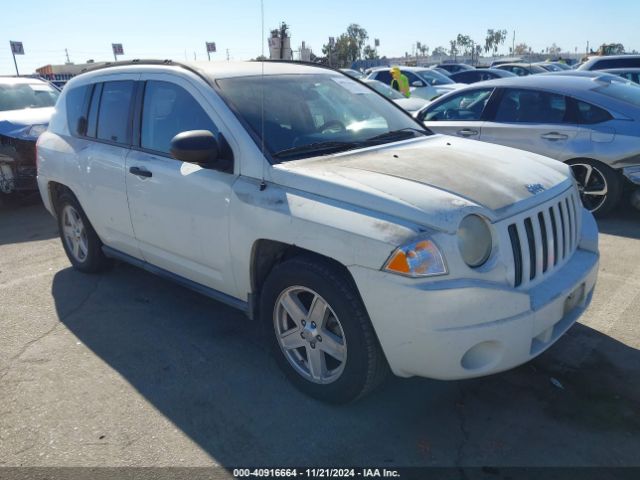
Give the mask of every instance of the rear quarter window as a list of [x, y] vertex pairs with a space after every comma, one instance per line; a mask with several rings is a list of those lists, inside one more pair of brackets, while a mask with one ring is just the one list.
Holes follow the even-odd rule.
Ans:
[[609, 112], [601, 108], [586, 102], [577, 101], [578, 124], [596, 124], [605, 122], [611, 120], [613, 117]]
[[[66, 94], [66, 106], [68, 127], [71, 134], [75, 136], [83, 136], [86, 132], [86, 119], [84, 116], [86, 111], [90, 89], [90, 85], [85, 85], [70, 89]], [[84, 121], [80, 120], [84, 117]]]

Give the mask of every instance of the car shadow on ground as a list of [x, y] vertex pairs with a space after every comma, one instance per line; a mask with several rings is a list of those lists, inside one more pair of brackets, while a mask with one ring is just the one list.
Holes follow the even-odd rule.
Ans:
[[640, 211], [629, 204], [622, 205], [602, 219], [597, 219], [598, 228], [601, 233], [631, 238], [640, 239]]
[[56, 237], [58, 233], [55, 219], [46, 210], [39, 197], [30, 197], [12, 201], [0, 206], [0, 245], [50, 239]]
[[621, 464], [637, 462], [635, 455], [640, 449], [640, 352], [579, 323], [548, 352], [520, 368], [486, 378], [455, 382], [390, 378], [380, 389], [355, 404], [338, 407], [322, 404], [299, 393], [288, 383], [263, 346], [263, 330], [239, 312], [132, 267], [120, 264], [101, 276], [85, 275], [69, 268], [55, 274], [52, 291], [59, 319], [75, 336], [135, 388], [147, 401], [194, 441], [217, 462], [225, 466], [346, 465], [567, 465], [605, 465], [613, 452]]

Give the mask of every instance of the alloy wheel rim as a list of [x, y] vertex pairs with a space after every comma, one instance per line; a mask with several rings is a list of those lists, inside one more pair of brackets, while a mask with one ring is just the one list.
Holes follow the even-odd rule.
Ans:
[[606, 200], [608, 192], [608, 185], [605, 176], [598, 168], [586, 163], [578, 163], [570, 165], [577, 181], [581, 200], [583, 204], [590, 212], [594, 212], [601, 208]]
[[275, 305], [273, 318], [276, 337], [281, 350], [290, 364], [299, 375], [313, 383], [326, 384], [336, 381], [343, 372], [347, 358], [347, 344], [343, 328], [333, 309], [317, 292], [302, 286], [293, 286], [284, 290], [279, 296]]
[[88, 253], [88, 241], [84, 224], [77, 210], [72, 205], [66, 205], [63, 210], [62, 215], [62, 226], [64, 241], [69, 251], [76, 261], [81, 263], [86, 260]]

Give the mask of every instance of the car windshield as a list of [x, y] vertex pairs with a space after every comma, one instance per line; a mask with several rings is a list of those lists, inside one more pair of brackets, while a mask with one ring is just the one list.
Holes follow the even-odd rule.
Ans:
[[389, 86], [377, 80], [365, 80], [365, 82], [379, 93], [391, 99], [401, 99], [406, 98], [402, 94], [397, 91]]
[[434, 70], [428, 69], [430, 70], [425, 70], [415, 71], [414, 73], [420, 77], [430, 85], [435, 86], [451, 84], [455, 83], [448, 77]]
[[0, 111], [18, 110], [32, 108], [50, 107], [54, 106], [59, 95], [59, 92], [48, 85], [44, 83], [21, 83], [12, 85], [0, 84]]
[[326, 73], [322, 74], [250, 76], [216, 80], [223, 97], [239, 117], [245, 122], [260, 142], [264, 131], [264, 146], [274, 159], [279, 162], [308, 157], [383, 143], [387, 143], [429, 133], [423, 127], [400, 109], [360, 83], [344, 76]]
[[636, 107], [640, 107], [640, 86], [630, 82], [626, 82], [612, 81], [611, 83], [607, 83], [594, 89], [594, 91], [606, 96], [628, 103], [635, 105]]

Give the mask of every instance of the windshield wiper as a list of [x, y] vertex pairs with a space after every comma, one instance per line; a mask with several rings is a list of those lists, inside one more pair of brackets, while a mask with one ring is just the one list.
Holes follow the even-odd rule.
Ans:
[[368, 144], [373, 143], [390, 140], [400, 140], [413, 137], [415, 133], [419, 133], [426, 136], [429, 135], [429, 131], [415, 128], [408, 127], [405, 128], [394, 130], [368, 138], [363, 142]]
[[281, 150], [271, 155], [276, 158], [280, 158], [294, 156], [298, 154], [311, 153], [332, 153], [364, 146], [359, 142], [331, 141], [326, 141], [324, 142], [317, 142]]

